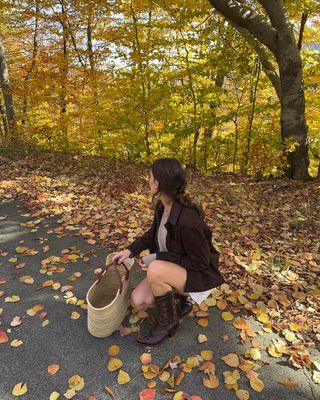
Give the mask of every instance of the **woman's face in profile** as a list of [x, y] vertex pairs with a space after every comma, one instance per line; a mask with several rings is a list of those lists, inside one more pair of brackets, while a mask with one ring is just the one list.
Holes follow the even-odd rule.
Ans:
[[158, 187], [158, 182], [154, 177], [152, 173], [152, 171], [150, 171], [149, 178], [149, 184], [152, 196], [157, 191]]

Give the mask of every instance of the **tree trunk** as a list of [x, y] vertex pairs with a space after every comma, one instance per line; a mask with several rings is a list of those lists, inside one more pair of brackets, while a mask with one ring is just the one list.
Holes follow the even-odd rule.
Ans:
[[284, 34], [283, 36], [279, 35], [279, 43], [281, 50], [277, 56], [279, 66], [281, 86], [281, 136], [285, 152], [286, 152], [289, 165], [285, 171], [287, 177], [292, 179], [305, 180], [310, 178], [308, 171], [309, 161], [309, 157], [308, 152], [309, 148], [307, 135], [308, 129], [305, 118], [305, 102], [301, 58], [296, 43], [289, 40], [288, 36]]
[[21, 122], [23, 126], [26, 123], [28, 111], [28, 101], [27, 88], [29, 79], [31, 78], [35, 68], [36, 64], [36, 59], [38, 51], [38, 26], [40, 10], [40, 1], [36, 0], [35, 5], [35, 23], [33, 39], [33, 46], [32, 59], [31, 66], [24, 80], [25, 92], [26, 92], [23, 99], [23, 103], [22, 120]]
[[[8, 127], [9, 132], [12, 137], [15, 135], [15, 115], [12, 94], [10, 85], [8, 69], [5, 56], [5, 52], [1, 37], [0, 38], [0, 82], [3, 94], [5, 106], [6, 115]], [[7, 125], [5, 123], [4, 127]]]
[[[286, 176], [293, 179], [305, 180], [310, 178], [308, 171], [309, 164], [307, 127], [305, 119], [305, 105], [301, 59], [298, 47], [295, 40], [291, 23], [283, 0], [258, 0], [257, 2], [262, 6], [269, 17], [269, 22], [264, 14], [254, 10], [248, 2], [231, 0], [209, 0], [213, 7], [238, 27], [246, 29], [251, 35], [270, 50], [276, 58], [279, 69], [280, 89], [275, 86], [276, 92], [280, 94], [281, 114], [281, 137], [289, 166], [285, 171]], [[277, 80], [275, 71], [268, 75], [273, 85]], [[261, 60], [263, 65], [267, 65], [263, 56]], [[271, 63], [268, 63], [268, 68], [271, 68]], [[293, 143], [299, 144], [294, 148]]]

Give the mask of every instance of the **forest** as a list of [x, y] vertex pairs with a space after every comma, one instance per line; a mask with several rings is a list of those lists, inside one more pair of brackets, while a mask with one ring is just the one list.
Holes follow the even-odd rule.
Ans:
[[[230, 172], [262, 177], [287, 175], [299, 179], [317, 176], [320, 152], [319, 113], [319, 53], [320, 49], [319, 26], [319, 2], [315, 0], [286, 0], [284, 9], [268, 7], [268, 1], [228, 2], [232, 6], [224, 8], [223, 1], [190, 0], [164, 1], [139, 0], [135, 1], [49, 1], [1, 1], [0, 42], [1, 79], [2, 89], [0, 134], [3, 142], [17, 137], [27, 143], [59, 151], [95, 155], [147, 163], [158, 157], [176, 155], [188, 166], [204, 174], [216, 172]], [[280, 39], [275, 45], [273, 34], [281, 31]], [[289, 58], [298, 68], [287, 68]]]

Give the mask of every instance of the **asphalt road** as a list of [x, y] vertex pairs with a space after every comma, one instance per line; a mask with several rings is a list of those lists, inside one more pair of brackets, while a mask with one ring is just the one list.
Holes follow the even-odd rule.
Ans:
[[[85, 387], [73, 398], [84, 399], [94, 395], [98, 399], [110, 399], [104, 388], [105, 384], [112, 388], [116, 400], [138, 400], [140, 391], [146, 388], [148, 382], [141, 373], [141, 363], [139, 358], [147, 349], [137, 343], [135, 333], [123, 337], [117, 332], [105, 339], [96, 339], [88, 333], [86, 323], [86, 311], [78, 306], [66, 303], [65, 294], [48, 288], [36, 291], [45, 280], [52, 279], [62, 285], [73, 285], [73, 295], [80, 299], [85, 299], [86, 292], [95, 279], [93, 271], [104, 264], [107, 250], [96, 244], [90, 246], [79, 232], [78, 227], [66, 227], [61, 230], [53, 230], [61, 226], [57, 217], [33, 218], [15, 201], [0, 204], [0, 277], [6, 278], [6, 283], [0, 284], [0, 292], [5, 291], [0, 300], [0, 309], [3, 308], [0, 330], [4, 330], [9, 338], [8, 342], [0, 345], [0, 400], [16, 399], [11, 393], [14, 384], [22, 381], [27, 382], [28, 392], [20, 398], [27, 400], [48, 400], [53, 390], [61, 393], [61, 399], [68, 388], [68, 379], [76, 373], [85, 379]], [[223, 372], [234, 369], [227, 366], [219, 357], [232, 353], [243, 354], [247, 346], [241, 345], [236, 329], [229, 323], [222, 321], [220, 309], [210, 307], [209, 327], [201, 328], [194, 317], [185, 317], [174, 340], [167, 340], [160, 346], [151, 350], [152, 362], [160, 367], [170, 358], [177, 355], [184, 359], [190, 356], [199, 355], [201, 350], [210, 349], [215, 353], [213, 361], [220, 384], [216, 389], [206, 389], [202, 383], [204, 373], [197, 371], [189, 373], [178, 388], [192, 395], [199, 395], [202, 399], [231, 400], [236, 399], [235, 391], [225, 389]], [[270, 361], [270, 365], [263, 365], [259, 371], [259, 376], [265, 384], [265, 389], [260, 393], [251, 390], [247, 377], [242, 372], [238, 388], [247, 389], [252, 400], [320, 400], [320, 385], [316, 385], [312, 380], [310, 371], [293, 369], [284, 358], [276, 359], [271, 358], [263, 351], [263, 359]], [[65, 264], [56, 264], [65, 268], [64, 272], [49, 276], [40, 273], [41, 262], [50, 256], [61, 257], [66, 249], [77, 252], [79, 256], [76, 261]], [[108, 360], [107, 349], [113, 343], [121, 347], [119, 357], [123, 363], [122, 369], [130, 374], [132, 380], [123, 386], [117, 383], [117, 372], [108, 372], [107, 367]], [[27, 310], [38, 304], [44, 304], [47, 315], [42, 319], [36, 315], [32, 317], [27, 314]], [[157, 400], [170, 399], [174, 396], [161, 394], [160, 389], [169, 386], [157, 379]], [[37, 250], [38, 254], [30, 255], [20, 254], [15, 251], [19, 245]], [[294, 380], [300, 385], [292, 389], [278, 384], [278, 380]], [[48, 374], [47, 367], [52, 364], [60, 364], [60, 370], [54, 375]], [[19, 278], [29, 274], [34, 280], [33, 284], [22, 283]], [[15, 316], [21, 316], [22, 324], [15, 327], [10, 327], [11, 322]], [[196, 338], [200, 332], [209, 337], [207, 342], [199, 344]], [[18, 295], [21, 301], [10, 303], [5, 302], [5, 298]], [[66, 279], [76, 272], [81, 272], [81, 276], [71, 283]], [[14, 348], [10, 344], [15, 338], [24, 341], [21, 346]], [[134, 276], [136, 282], [142, 278], [142, 274], [136, 265]], [[268, 344], [273, 336], [267, 335], [258, 339], [264, 344]], [[80, 314], [80, 318], [71, 320], [71, 315], [74, 310]], [[26, 264], [21, 270], [14, 267], [21, 262]], [[129, 314], [124, 322], [124, 326], [129, 326]], [[47, 326], [41, 327], [44, 320], [50, 321]], [[225, 343], [222, 337], [226, 335], [230, 338]], [[44, 253], [44, 246], [49, 246], [49, 250]], [[17, 261], [8, 261], [16, 256]]]

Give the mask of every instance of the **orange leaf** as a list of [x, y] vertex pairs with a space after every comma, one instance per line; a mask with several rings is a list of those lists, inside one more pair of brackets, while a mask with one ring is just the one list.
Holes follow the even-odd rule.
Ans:
[[139, 400], [155, 400], [155, 397], [156, 393], [155, 389], [145, 389], [139, 393]]
[[60, 365], [54, 364], [53, 365], [49, 365], [48, 368], [48, 373], [52, 375], [56, 374], [60, 368]]
[[285, 380], [281, 380], [283, 381], [278, 381], [278, 383], [283, 385], [289, 388], [293, 388], [299, 386], [299, 383], [295, 381]]
[[115, 399], [112, 389], [108, 386], [106, 384], [104, 387], [106, 391], [111, 397], [113, 399]]
[[114, 356], [113, 357], [118, 355], [120, 351], [120, 347], [116, 345], [113, 345], [109, 347], [108, 349], [108, 353], [110, 356]]
[[208, 325], [208, 319], [206, 318], [200, 318], [197, 322], [199, 326], [203, 327], [207, 327]]
[[8, 342], [9, 339], [5, 331], [1, 330], [0, 331], [0, 344], [4, 344], [4, 343]]

